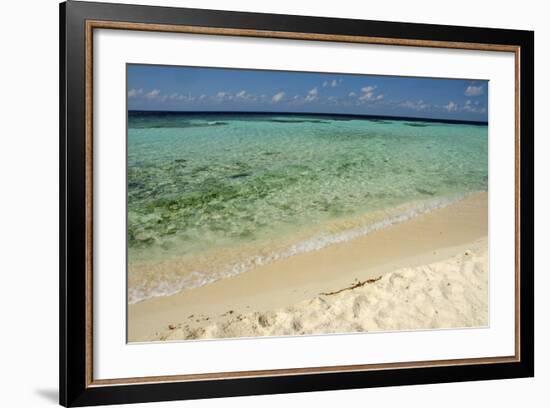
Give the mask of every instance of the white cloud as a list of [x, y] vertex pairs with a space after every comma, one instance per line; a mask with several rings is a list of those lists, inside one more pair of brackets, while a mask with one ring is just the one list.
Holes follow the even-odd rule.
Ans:
[[455, 102], [451, 101], [446, 105], [442, 107], [449, 112], [457, 111], [458, 110], [458, 106]]
[[466, 100], [463, 104], [455, 101], [450, 101], [445, 105], [430, 104], [422, 100], [412, 101], [408, 100], [399, 103], [395, 106], [405, 108], [417, 111], [436, 110], [444, 110], [450, 113], [453, 112], [465, 112], [481, 114], [486, 112], [486, 108], [481, 105], [476, 101]]
[[431, 106], [423, 101], [424, 100], [419, 100], [417, 101], [406, 101], [402, 102], [397, 106], [418, 111], [428, 110]]
[[471, 100], [467, 100], [464, 105], [462, 109], [463, 110], [467, 112], [476, 113], [484, 113], [486, 112], [486, 108], [479, 106], [479, 101], [473, 102]]
[[315, 101], [318, 97], [318, 91], [317, 87], [315, 87], [308, 92], [308, 94], [305, 99], [306, 102], [310, 102]]
[[285, 92], [279, 92], [272, 96], [272, 102], [276, 102], [275, 103], [279, 102], [284, 98], [285, 94]]
[[361, 91], [364, 93], [368, 93], [374, 91], [376, 88], [376, 86], [366, 86], [362, 88], [361, 87]]
[[478, 96], [483, 94], [483, 86], [481, 85], [479, 86], [469, 85], [466, 89], [464, 93], [467, 96]]
[[143, 89], [139, 88], [141, 89], [132, 89], [128, 91], [128, 96], [129, 98], [133, 98], [138, 96], [142, 94], [143, 93]]
[[355, 92], [351, 92], [347, 95], [350, 97], [354, 97], [357, 96]]
[[327, 80], [323, 81], [322, 85], [323, 89], [325, 87], [335, 87], [342, 82], [342, 81], [341, 77], [340, 79], [334, 79], [329, 81]]
[[[378, 88], [375, 86], [369, 86], [371, 85], [361, 88], [361, 93], [359, 97], [359, 100], [363, 102], [367, 102], [378, 101], [382, 99], [383, 99], [384, 95], [382, 94], [378, 94], [374, 91]], [[351, 94], [350, 92], [350, 96], [352, 96]]]
[[231, 100], [233, 99], [233, 95], [231, 93], [224, 91], [220, 91], [212, 98], [217, 102], [221, 102], [225, 100]]
[[248, 95], [246, 91], [244, 90], [242, 90], [236, 94], [237, 99], [238, 98], [245, 99]]
[[155, 99], [159, 97], [160, 95], [160, 90], [156, 89], [153, 89], [145, 95], [146, 98], [151, 99]]
[[[242, 90], [235, 94], [234, 99], [241, 101], [250, 102], [257, 102], [260, 97], [254, 94], [249, 93], [245, 90]], [[228, 98], [231, 99], [231, 98], [232, 97]]]
[[195, 100], [195, 97], [191, 96], [190, 92], [188, 95], [187, 95], [176, 93], [172, 93], [169, 97], [165, 96], [160, 100], [164, 100], [168, 99], [176, 101], [191, 101]]
[[298, 94], [295, 94], [295, 95], [291, 97], [289, 103], [293, 105], [297, 105], [302, 104], [305, 102], [305, 98], [302, 96]]
[[369, 101], [374, 99], [374, 93], [372, 92], [365, 92], [367, 93], [363, 93], [359, 98], [360, 100], [365, 101]]

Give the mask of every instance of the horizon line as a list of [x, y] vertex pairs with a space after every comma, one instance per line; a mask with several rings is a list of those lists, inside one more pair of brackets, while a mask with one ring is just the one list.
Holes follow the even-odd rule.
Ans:
[[128, 113], [134, 112], [149, 113], [189, 114], [250, 114], [255, 115], [264, 114], [295, 115], [330, 116], [353, 117], [360, 117], [381, 119], [400, 120], [438, 122], [448, 123], [465, 124], [488, 125], [488, 121], [479, 121], [455, 119], [451, 119], [424, 117], [395, 116], [389, 115], [374, 115], [368, 114], [346, 113], [320, 112], [271, 111], [246, 111], [232, 110], [216, 111], [212, 110], [200, 111], [185, 110], [181, 111], [177, 110], [154, 110], [132, 109], [127, 109]]

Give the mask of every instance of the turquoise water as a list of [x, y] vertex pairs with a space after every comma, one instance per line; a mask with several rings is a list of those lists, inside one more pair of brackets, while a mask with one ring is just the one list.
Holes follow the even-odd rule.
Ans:
[[[402, 206], [408, 203], [437, 206], [475, 191], [486, 191], [488, 180], [488, 127], [483, 125], [342, 117], [326, 115], [242, 114], [158, 114], [131, 112], [128, 121], [128, 237], [130, 300], [136, 301], [146, 297], [177, 291], [222, 277], [223, 261], [211, 265], [203, 259], [216, 251], [220, 253], [244, 246], [261, 248], [264, 255], [269, 246], [280, 250], [291, 236], [310, 239], [315, 234], [325, 235], [334, 220], [353, 219], [367, 213]], [[245, 262], [232, 252], [226, 262]], [[193, 264], [202, 255], [201, 262]]]

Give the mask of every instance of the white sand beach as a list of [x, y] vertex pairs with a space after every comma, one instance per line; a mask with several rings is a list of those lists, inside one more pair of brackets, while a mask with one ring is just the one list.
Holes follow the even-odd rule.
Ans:
[[263, 266], [242, 274], [170, 296], [154, 298], [129, 306], [128, 341], [155, 341], [356, 332], [394, 330], [411, 330], [487, 326], [488, 320], [487, 197], [487, 193], [477, 193], [448, 206], [350, 241], [329, 246], [318, 251], [304, 253]]

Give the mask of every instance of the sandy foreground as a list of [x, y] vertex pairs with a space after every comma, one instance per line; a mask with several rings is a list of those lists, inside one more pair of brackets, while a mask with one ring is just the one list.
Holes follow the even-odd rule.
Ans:
[[128, 306], [128, 338], [129, 342], [306, 334], [487, 326], [488, 320], [487, 193], [477, 193], [448, 206], [347, 242], [331, 245], [320, 250], [301, 254], [265, 265], [239, 275], [170, 296], [151, 299]]

